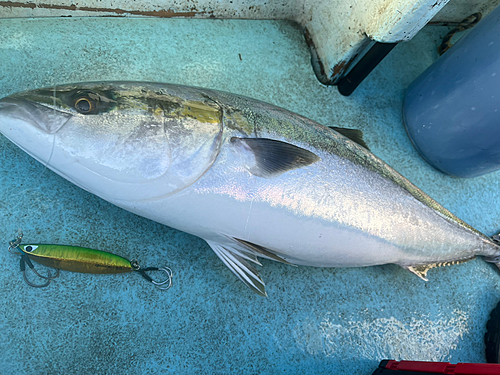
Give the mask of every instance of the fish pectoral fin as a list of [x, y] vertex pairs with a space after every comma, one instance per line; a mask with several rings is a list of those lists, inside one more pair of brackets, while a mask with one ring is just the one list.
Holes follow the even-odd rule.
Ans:
[[259, 264], [255, 257], [251, 255], [243, 253], [237, 250], [211, 241], [206, 241], [216, 254], [224, 263], [242, 282], [259, 295], [267, 297], [267, 294], [265, 290], [265, 284], [258, 272], [247, 260], [249, 260], [255, 263]]
[[354, 142], [368, 150], [369, 150], [369, 148], [363, 138], [363, 132], [357, 129], [342, 128], [331, 126], [327, 126], [331, 129], [335, 131], [348, 138]]
[[289, 143], [271, 139], [261, 138], [244, 138], [232, 137], [230, 141], [236, 153], [240, 156], [244, 166], [251, 173], [256, 176], [266, 178], [271, 178], [276, 177], [290, 170], [302, 168], [321, 160], [317, 155], [307, 150]]

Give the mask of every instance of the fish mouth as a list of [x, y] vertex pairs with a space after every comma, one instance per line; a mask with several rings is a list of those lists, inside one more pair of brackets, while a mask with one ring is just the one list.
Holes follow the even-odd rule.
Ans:
[[56, 134], [73, 115], [59, 111], [44, 104], [35, 102], [14, 95], [0, 99], [0, 130], [2, 130], [3, 126], [13, 120], [21, 121], [32, 125], [47, 134]]
[[13, 143], [38, 161], [47, 166], [52, 154], [56, 137], [55, 133], [70, 119], [66, 114], [59, 114], [56, 110], [13, 96], [5, 98], [0, 99], [0, 132]]

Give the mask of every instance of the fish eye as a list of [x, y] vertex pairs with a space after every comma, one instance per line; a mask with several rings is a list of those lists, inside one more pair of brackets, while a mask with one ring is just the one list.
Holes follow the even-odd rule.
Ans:
[[29, 246], [25, 246], [24, 250], [27, 252], [31, 252], [37, 249], [38, 246], [32, 245], [27, 245]]
[[87, 114], [91, 112], [95, 109], [95, 101], [92, 100], [87, 97], [81, 97], [77, 99], [76, 100], [74, 106], [78, 113]]

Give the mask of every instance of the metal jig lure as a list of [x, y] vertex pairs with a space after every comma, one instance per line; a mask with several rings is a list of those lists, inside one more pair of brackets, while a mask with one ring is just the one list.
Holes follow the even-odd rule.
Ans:
[[[153, 284], [161, 290], [168, 290], [172, 285], [172, 278], [173, 274], [170, 268], [166, 267], [159, 268], [153, 267], [141, 268], [137, 260], [128, 260], [120, 256], [103, 251], [80, 247], [60, 245], [38, 244], [21, 245], [23, 234], [20, 230], [17, 238], [9, 242], [9, 252], [14, 254], [21, 255], [20, 266], [24, 279], [29, 286], [36, 287], [45, 287], [49, 285], [51, 281], [59, 276], [59, 270], [65, 270], [74, 272], [104, 274], [109, 274], [130, 272], [134, 271], [138, 273], [145, 279]], [[47, 281], [41, 284], [36, 284], [30, 281], [26, 275], [26, 266], [34, 272], [36, 276]], [[36, 262], [56, 270], [54, 274], [49, 270], [47, 276], [40, 274], [35, 268], [32, 261]], [[161, 271], [166, 273], [168, 277], [162, 281], [156, 281], [147, 274], [150, 271]]]

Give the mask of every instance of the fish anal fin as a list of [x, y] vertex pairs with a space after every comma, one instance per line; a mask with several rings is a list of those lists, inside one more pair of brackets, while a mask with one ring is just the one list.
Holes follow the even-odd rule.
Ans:
[[475, 256], [467, 258], [452, 261], [448, 261], [428, 264], [415, 266], [405, 266], [403, 267], [425, 281], [428, 281], [427, 276], [427, 272], [431, 269], [439, 267], [442, 267], [464, 263], [473, 259], [475, 259]]
[[308, 166], [320, 160], [320, 158], [312, 152], [289, 143], [271, 139], [263, 138], [246, 138], [232, 137], [230, 141], [234, 150], [240, 157], [245, 168], [251, 173], [256, 176], [266, 178], [271, 178], [276, 177], [288, 171]]
[[425, 281], [428, 281], [427, 276], [427, 272], [434, 267], [429, 267], [429, 265], [425, 265], [421, 266], [409, 266], [403, 267], [420, 278], [421, 279]]
[[263, 257], [286, 264], [296, 266], [289, 262], [272, 251], [262, 246], [255, 244], [251, 242], [240, 239], [234, 237], [230, 237], [235, 241], [256, 256], [260, 256]]
[[267, 294], [265, 290], [265, 284], [258, 272], [247, 260], [254, 260], [249, 259], [248, 255], [242, 253], [238, 250], [225, 245], [210, 241], [206, 241], [216, 254], [231, 271], [246, 285], [254, 292], [262, 296], [267, 297]]
[[368, 150], [369, 150], [369, 148], [363, 138], [363, 132], [357, 129], [342, 128], [331, 126], [329, 126], [329, 128], [335, 131], [348, 138], [354, 142]]

